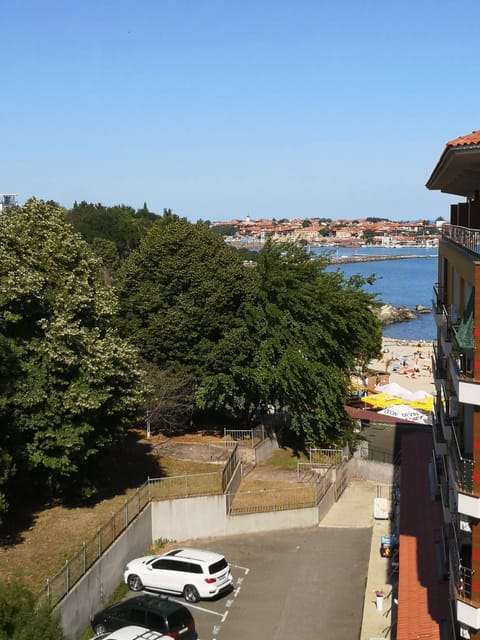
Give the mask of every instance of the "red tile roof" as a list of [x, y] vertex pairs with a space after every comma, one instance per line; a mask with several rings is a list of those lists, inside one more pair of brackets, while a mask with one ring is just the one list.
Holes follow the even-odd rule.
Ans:
[[417, 423], [391, 416], [381, 414], [379, 415], [378, 411], [369, 410], [362, 407], [356, 407], [349, 405], [345, 405], [344, 408], [347, 414], [352, 418], [358, 420], [364, 420], [372, 422], [376, 422], [396, 424], [409, 424], [416, 425]]
[[446, 147], [452, 147], [473, 145], [480, 144], [480, 129], [471, 133], [457, 138], [447, 142]]
[[449, 618], [448, 592], [448, 583], [438, 581], [435, 543], [441, 540], [442, 515], [440, 502], [431, 500], [428, 478], [428, 464], [432, 456], [432, 438], [430, 434], [417, 433], [403, 436], [401, 446], [402, 450], [400, 518], [398, 603], [397, 626], [396, 640], [408, 640], [419, 639], [440, 640], [440, 622]]

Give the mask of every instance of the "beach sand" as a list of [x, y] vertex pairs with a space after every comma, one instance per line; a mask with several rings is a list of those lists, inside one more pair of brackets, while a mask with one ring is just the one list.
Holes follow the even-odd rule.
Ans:
[[432, 342], [399, 340], [383, 338], [382, 343], [382, 349], [383, 357], [379, 360], [373, 360], [369, 366], [371, 370], [382, 372], [388, 371], [391, 383], [396, 383], [413, 392], [421, 390], [435, 396], [435, 387], [432, 372]]

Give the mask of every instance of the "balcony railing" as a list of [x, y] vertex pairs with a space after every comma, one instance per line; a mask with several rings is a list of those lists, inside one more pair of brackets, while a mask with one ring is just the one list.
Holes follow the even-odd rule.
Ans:
[[480, 230], [471, 229], [463, 227], [448, 224], [444, 224], [442, 227], [442, 238], [447, 239], [464, 248], [473, 254], [480, 255]]
[[435, 341], [433, 344], [433, 352], [432, 361], [434, 376], [435, 380], [446, 380], [446, 357], [440, 353], [440, 348]]
[[436, 326], [442, 329], [446, 340], [450, 342], [455, 339], [455, 329], [459, 326], [461, 318], [460, 318], [457, 307], [454, 305], [446, 305], [445, 292], [443, 288], [438, 285], [434, 285], [433, 289], [435, 297], [432, 303], [432, 307], [436, 315]]
[[446, 304], [446, 291], [445, 287], [441, 286], [437, 283], [433, 286], [434, 296], [434, 305], [437, 313], [441, 313], [442, 309]]
[[451, 456], [454, 463], [456, 474], [456, 481], [460, 488], [464, 491], [471, 494], [473, 491], [473, 470], [474, 464], [473, 460], [462, 455], [455, 428], [452, 428], [452, 441], [455, 445], [451, 447]]
[[[443, 421], [444, 417], [439, 409], [439, 407], [434, 405], [433, 409], [432, 432], [435, 448], [437, 455], [442, 455], [446, 454], [447, 450], [447, 439], [445, 436], [448, 429], [445, 429]], [[452, 430], [448, 430], [449, 433]]]

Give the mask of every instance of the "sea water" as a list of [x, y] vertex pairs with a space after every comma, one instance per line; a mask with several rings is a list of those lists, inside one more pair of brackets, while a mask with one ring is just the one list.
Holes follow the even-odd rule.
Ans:
[[[366, 277], [375, 274], [375, 283], [365, 287], [368, 292], [377, 294], [377, 300], [397, 307], [404, 306], [413, 310], [418, 304], [430, 310], [432, 309], [433, 287], [437, 280], [437, 268], [438, 254], [437, 249], [415, 247], [403, 248], [362, 248], [355, 249], [339, 248], [330, 248], [333, 257], [348, 257], [362, 255], [371, 257], [378, 256], [411, 256], [407, 258], [363, 262], [341, 263], [333, 265], [327, 269], [340, 269], [347, 277], [356, 274]], [[418, 314], [418, 319], [397, 323], [384, 327], [383, 333], [384, 337], [406, 340], [434, 340], [436, 336], [435, 323], [431, 313]], [[313, 254], [321, 253], [322, 249], [312, 249]]]

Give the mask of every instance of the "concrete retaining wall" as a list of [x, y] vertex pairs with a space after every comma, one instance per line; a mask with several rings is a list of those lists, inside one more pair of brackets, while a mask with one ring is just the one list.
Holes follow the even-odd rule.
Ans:
[[394, 464], [378, 462], [359, 458], [353, 458], [348, 462], [351, 467], [351, 473], [356, 476], [367, 480], [378, 481], [379, 484], [394, 484], [395, 468]]
[[255, 452], [255, 464], [261, 464], [265, 460], [269, 458], [279, 447], [277, 439], [275, 434], [274, 434], [264, 439], [259, 445], [257, 445], [254, 450]]
[[112, 593], [123, 580], [123, 573], [126, 563], [134, 557], [144, 555], [152, 541], [152, 515], [150, 502], [126, 530], [110, 547], [58, 605], [54, 610], [60, 615], [62, 627], [66, 637], [74, 640], [78, 639], [89, 625], [91, 615], [106, 605]]
[[318, 508], [310, 508], [244, 515], [240, 516], [228, 516], [226, 512], [226, 500], [224, 495], [195, 498], [189, 498], [156, 502], [152, 504], [152, 534], [154, 540], [164, 539], [176, 541], [233, 535], [255, 532], [277, 530], [298, 527], [315, 526], [318, 522]]

